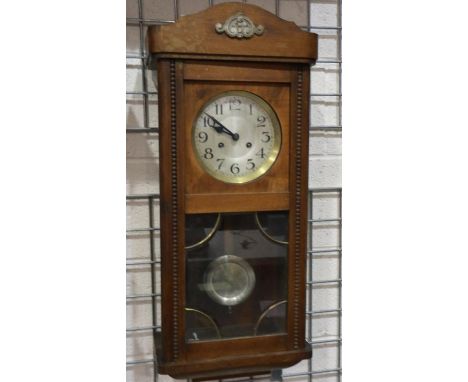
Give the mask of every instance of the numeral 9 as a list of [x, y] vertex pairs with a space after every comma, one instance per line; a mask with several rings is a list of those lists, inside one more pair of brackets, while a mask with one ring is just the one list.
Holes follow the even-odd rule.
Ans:
[[205, 132], [199, 132], [198, 137], [200, 143], [205, 143], [208, 139], [208, 134]]

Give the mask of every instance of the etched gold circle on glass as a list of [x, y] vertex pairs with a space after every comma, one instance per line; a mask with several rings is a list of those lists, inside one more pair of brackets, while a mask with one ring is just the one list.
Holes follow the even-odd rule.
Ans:
[[258, 335], [259, 329], [262, 322], [265, 318], [269, 314], [277, 308], [283, 305], [287, 304], [287, 300], [281, 300], [283, 301], [279, 301], [272, 304], [266, 309], [263, 312], [260, 316], [255, 325], [254, 330], [254, 335]]
[[[186, 314], [186, 318], [187, 320], [190, 314], [194, 316], [199, 320], [199, 324], [205, 329], [213, 328], [215, 333], [216, 338], [221, 338], [221, 334], [217, 324], [216, 323], [213, 318], [206, 313], [200, 310], [192, 308], [185, 308]], [[200, 334], [194, 332], [186, 338], [190, 341], [196, 341], [206, 339], [210, 339], [210, 333], [208, 334], [208, 338], [200, 338]], [[206, 337], [206, 332], [205, 335]]]
[[[187, 240], [189, 236], [189, 232], [187, 232], [188, 223], [190, 218], [194, 217], [199, 219], [203, 219], [202, 216], [204, 215], [186, 215], [186, 241], [185, 250], [191, 250], [196, 249], [202, 246], [208, 242], [214, 235], [218, 229], [220, 225], [221, 221], [221, 214], [218, 213], [216, 219], [213, 226], [210, 230], [206, 236], [203, 236], [193, 243], [188, 243]], [[202, 228], [203, 222], [198, 221], [191, 224], [196, 224], [200, 230], [204, 232], [204, 229]], [[211, 216], [214, 214], [207, 214], [207, 216]]]
[[196, 158], [203, 169], [214, 178], [227, 183], [240, 184], [255, 180], [267, 172], [274, 164], [278, 156], [281, 145], [281, 127], [277, 115], [267, 102], [255, 94], [245, 91], [228, 91], [219, 94], [207, 101], [200, 110], [192, 126], [192, 142]]
[[[288, 241], [286, 240], [281, 240], [271, 235], [267, 232], [267, 228], [263, 227], [262, 222], [261, 224], [259, 214], [269, 214], [269, 212], [255, 212], [255, 221], [261, 233], [269, 240], [275, 243], [283, 245], [288, 245]], [[287, 224], [288, 224], [287, 216], [285, 213], [285, 222], [284, 227], [285, 225], [286, 229], [288, 228]], [[278, 215], [282, 213], [283, 212], [273, 212]], [[287, 232], [285, 236], [287, 237]]]

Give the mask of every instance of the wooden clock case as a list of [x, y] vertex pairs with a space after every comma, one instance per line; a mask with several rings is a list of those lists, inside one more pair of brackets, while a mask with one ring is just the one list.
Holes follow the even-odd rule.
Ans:
[[[317, 35], [303, 31], [293, 23], [285, 21], [259, 7], [240, 3], [224, 3], [193, 15], [183, 17], [174, 24], [150, 27], [148, 31], [150, 66], [157, 69], [158, 83], [160, 162], [161, 266], [162, 287], [162, 332], [156, 334], [158, 372], [177, 378], [189, 377], [199, 379], [263, 373], [275, 368], [287, 367], [311, 356], [311, 347], [305, 340], [305, 287], [307, 215], [310, 66], [317, 58]], [[184, 320], [186, 270], [184, 244], [185, 214], [211, 212], [276, 211], [289, 211], [289, 238], [287, 262], [287, 321], [285, 333], [265, 336], [256, 336], [192, 343], [186, 342]], [[269, 103], [277, 114], [282, 130], [281, 150], [276, 161], [267, 173], [256, 180], [243, 184], [230, 184], [219, 181], [204, 172], [194, 156], [191, 137], [192, 124], [197, 112], [207, 100], [219, 93], [230, 90], [242, 90], [255, 93]], [[215, 24], [224, 22], [240, 11], [254, 23], [264, 27], [263, 33], [246, 38], [231, 37], [215, 30]]]

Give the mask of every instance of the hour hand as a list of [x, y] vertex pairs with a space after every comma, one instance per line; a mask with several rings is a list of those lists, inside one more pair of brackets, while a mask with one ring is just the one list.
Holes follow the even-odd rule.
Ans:
[[232, 131], [227, 128], [215, 118], [209, 114], [205, 112], [204, 112], [214, 123], [214, 125], [212, 127], [219, 133], [223, 133], [223, 132], [231, 136], [234, 141], [236, 141], [239, 139], [239, 135], [237, 133], [233, 133]]

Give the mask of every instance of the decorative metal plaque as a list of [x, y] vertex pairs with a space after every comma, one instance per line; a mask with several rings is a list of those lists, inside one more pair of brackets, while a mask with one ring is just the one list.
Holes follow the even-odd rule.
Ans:
[[220, 23], [216, 23], [215, 28], [218, 33], [226, 33], [229, 37], [242, 39], [243, 38], [249, 38], [254, 35], [262, 35], [264, 30], [264, 26], [260, 25], [256, 26], [250, 18], [246, 16], [241, 12], [239, 12], [234, 15], [230, 17], [226, 20], [224, 24]]

